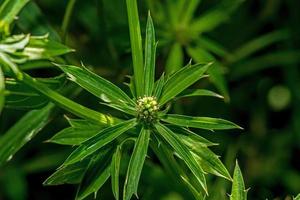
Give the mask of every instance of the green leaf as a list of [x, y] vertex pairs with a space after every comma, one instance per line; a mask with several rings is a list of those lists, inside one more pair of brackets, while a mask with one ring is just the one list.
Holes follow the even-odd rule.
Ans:
[[156, 47], [155, 36], [155, 32], [152, 19], [149, 11], [146, 29], [146, 33], [145, 50], [145, 56], [144, 75], [144, 83], [145, 87], [144, 91], [145, 95], [149, 96], [152, 94], [154, 86], [155, 72], [155, 65]]
[[36, 135], [47, 123], [49, 119], [49, 116], [53, 108], [53, 104], [50, 104], [43, 108], [44, 109], [30, 111], [25, 115], [6, 132], [0, 139], [0, 165], [2, 165], [6, 162], [12, 159], [15, 153], [20, 149]]
[[183, 16], [182, 14], [180, 21], [181, 19], [181, 22], [185, 24], [189, 24], [190, 20], [192, 19], [195, 12], [197, 8], [201, 1], [202, 0], [188, 0], [190, 1], [185, 1], [185, 8], [183, 12]]
[[300, 200], [300, 194], [297, 195], [297, 196], [292, 199], [294, 200]]
[[[201, 184], [196, 180], [198, 179], [190, 179], [187, 173], [185, 173], [190, 171], [182, 168], [174, 157], [172, 149], [168, 148], [164, 141], [157, 141], [159, 140], [155, 138], [151, 141], [155, 142], [155, 145], [152, 143], [151, 147], [164, 167], [166, 171], [171, 178], [173, 178], [174, 183], [176, 186], [179, 182], [181, 187], [180, 183], [181, 184], [185, 185], [188, 190], [193, 194], [196, 200], [203, 200], [204, 198], [201, 192], [200, 191], [202, 188]], [[196, 181], [191, 181], [194, 180]]]
[[21, 10], [29, 1], [30, 0], [5, 0], [2, 4], [0, 8], [0, 32], [1, 32], [7, 35], [10, 33], [10, 24], [14, 21]]
[[73, 165], [64, 166], [60, 168], [58, 168], [56, 172], [55, 172], [43, 182], [43, 185], [55, 185], [72, 184], [76, 184], [80, 183], [88, 167], [90, 162], [90, 157], [89, 159], [85, 159], [79, 162], [72, 164]]
[[160, 98], [163, 88], [163, 87], [165, 83], [164, 72], [159, 79], [155, 84], [155, 87], [153, 92], [153, 96], [154, 96], [158, 99]]
[[69, 127], [62, 130], [56, 134], [50, 139], [47, 142], [55, 143], [63, 145], [79, 145], [94, 136], [101, 131], [101, 128], [95, 129], [89, 129], [77, 128]]
[[90, 195], [90, 194], [94, 193], [95, 199], [97, 195], [97, 192], [104, 184], [108, 179], [110, 176], [111, 167], [110, 163], [111, 155], [110, 151], [109, 153], [103, 152], [105, 153], [100, 153], [100, 155], [94, 159], [94, 163], [90, 164], [89, 168], [86, 172], [86, 174], [81, 183], [77, 193], [76, 200], [80, 200], [84, 199]]
[[172, 146], [175, 151], [185, 163], [191, 171], [201, 184], [201, 185], [203, 189], [206, 193], [207, 195], [207, 187], [203, 169], [198, 164], [189, 150], [185, 145], [185, 144], [181, 142], [174, 132], [173, 133], [170, 129], [163, 125], [159, 123], [158, 122], [155, 126], [157, 130], [164, 139]]
[[134, 77], [137, 97], [139, 97], [143, 95], [144, 82], [143, 78], [144, 78], [143, 72], [144, 72], [143, 54], [142, 41], [140, 26], [138, 12], [137, 0], [126, 0], [127, 10], [128, 19], [129, 25], [130, 39], [131, 43], [132, 55], [134, 74]]
[[258, 52], [258, 51], [282, 40], [285, 40], [289, 38], [290, 36], [290, 34], [288, 30], [277, 30], [270, 33], [268, 33], [257, 38], [243, 45], [234, 51], [234, 52], [229, 59], [230, 62], [236, 62], [245, 58], [249, 56], [254, 53]]
[[113, 154], [111, 166], [111, 179], [112, 189], [114, 196], [116, 200], [119, 200], [119, 175], [120, 171], [121, 157], [121, 147], [119, 144], [116, 148], [115, 153]]
[[92, 121], [84, 119], [77, 119], [69, 118], [65, 116], [65, 117], [68, 121], [68, 123], [69, 123], [71, 127], [79, 129], [100, 129], [104, 127], [104, 125], [102, 124], [96, 123]]
[[53, 56], [54, 57], [66, 54], [74, 51], [75, 50], [71, 49], [64, 45], [54, 41], [48, 39], [48, 35], [43, 35], [45, 36], [31, 36], [29, 42], [22, 52], [22, 55], [26, 56], [27, 58], [31, 60], [44, 59], [48, 59], [53, 60]]
[[210, 63], [205, 65], [201, 64], [192, 65], [192, 66], [185, 67], [173, 74], [166, 82], [163, 89], [162, 95], [159, 102], [161, 106], [162, 105], [174, 98], [177, 95], [203, 77], [203, 75], [207, 70], [212, 63]]
[[86, 69], [81, 68], [79, 67], [67, 65], [60, 65], [59, 67], [67, 74], [70, 80], [76, 83], [85, 89], [101, 99], [107, 102], [111, 102], [122, 106], [127, 104], [134, 105], [134, 103], [123, 91], [113, 84], [105, 79]]
[[[35, 109], [40, 108], [44, 106], [49, 102], [48, 98], [42, 95], [40, 95], [37, 91], [32, 88], [13, 79], [6, 79], [5, 83], [6, 87], [6, 98], [5, 107], [9, 108], [18, 109]], [[64, 84], [65, 80], [65, 76], [57, 76], [59, 77], [49, 78], [42, 78], [38, 79], [38, 80], [46, 85], [50, 88], [56, 90], [60, 89]]]
[[245, 186], [242, 174], [238, 164], [238, 162], [236, 162], [236, 165], [234, 171], [233, 180], [232, 189], [230, 197], [230, 200], [247, 200], [247, 189], [246, 191]]
[[187, 97], [204, 96], [215, 97], [223, 99], [224, 97], [212, 91], [204, 89], [193, 89], [189, 90], [186, 90], [179, 94], [176, 98], [177, 99]]
[[178, 70], [182, 67], [184, 59], [183, 50], [181, 44], [180, 44], [176, 42], [172, 45], [169, 53], [167, 59], [165, 68], [166, 74], [166, 75], [170, 75], [177, 71]]
[[148, 129], [142, 128], [137, 140], [129, 163], [125, 182], [124, 187], [124, 194], [123, 199], [126, 200], [130, 200], [134, 193], [137, 197], [138, 184], [143, 167], [147, 153], [149, 143], [150, 135], [150, 130]]
[[245, 61], [237, 63], [232, 70], [230, 74], [230, 77], [235, 80], [240, 79], [244, 77], [258, 72], [259, 71], [267, 69], [273, 67], [280, 67], [284, 65], [292, 65], [300, 63], [300, 51], [296, 50], [281, 50], [279, 51], [274, 52], [263, 54], [265, 55], [255, 57], [251, 59], [246, 59]]
[[26, 74], [22, 74], [23, 78], [20, 80], [23, 82], [27, 85], [33, 88], [50, 99], [51, 101], [74, 114], [80, 117], [91, 120], [95, 122], [107, 125], [108, 124], [113, 124], [118, 122], [119, 120], [110, 116], [103, 114], [85, 107], [67, 98], [53, 90], [52, 90], [48, 87], [34, 78], [33, 78]]
[[50, 139], [46, 142], [50, 142], [65, 145], [79, 145], [81, 144], [101, 131], [105, 126], [105, 125], [97, 123], [95, 123], [91, 121], [83, 119], [71, 119], [66, 117], [71, 127], [66, 128], [62, 130], [56, 134]]
[[14, 35], [10, 37], [4, 38], [6, 39], [1, 40], [0, 45], [0, 50], [1, 52], [10, 53], [15, 53], [18, 51], [22, 51], [28, 44], [30, 39], [30, 35], [26, 34], [28, 35], [22, 34], [18, 34], [20, 35]]
[[194, 146], [189, 146], [194, 153], [194, 156], [196, 160], [200, 163], [202, 167], [205, 172], [213, 174], [217, 176], [222, 177], [231, 181], [232, 179], [228, 171], [217, 155], [210, 150], [209, 148], [199, 145], [192, 145]]
[[170, 126], [169, 124], [168, 128], [170, 128], [174, 133], [178, 134], [179, 139], [183, 142], [188, 146], [192, 146], [199, 145], [206, 147], [210, 146], [214, 146], [218, 144], [212, 142], [197, 134], [193, 132], [192, 131], [182, 127], [172, 125]]
[[133, 119], [126, 121], [104, 129], [94, 136], [86, 141], [72, 152], [65, 162], [64, 165], [68, 165], [77, 162], [90, 155], [102, 147], [106, 145], [111, 142], [123, 133], [132, 128], [136, 125], [136, 119]]
[[206, 13], [202, 16], [194, 20], [191, 25], [192, 30], [193, 30], [199, 33], [208, 32], [212, 30], [218, 26], [225, 21], [229, 20], [229, 16], [221, 10], [217, 9], [216, 9]]
[[216, 55], [220, 57], [225, 57], [230, 56], [230, 54], [227, 49], [220, 44], [215, 41], [203, 36], [202, 36], [197, 39], [197, 45]]
[[229, 121], [217, 118], [203, 117], [194, 117], [182, 115], [172, 114], [166, 114], [161, 120], [178, 126], [189, 127], [204, 129], [211, 130], [217, 130], [236, 129], [242, 129], [241, 127]]
[[4, 106], [5, 100], [5, 81], [3, 72], [1, 66], [0, 69], [0, 115], [1, 113], [1, 112]]
[[220, 92], [225, 98], [225, 100], [229, 100], [229, 97], [228, 86], [224, 76], [223, 70], [223, 66], [207, 51], [198, 45], [192, 48], [188, 48], [187, 50], [189, 55], [197, 62], [213, 62], [212, 66], [210, 67], [208, 71], [209, 77], [214, 84]]
[[231, 13], [240, 5], [243, 0], [224, 0], [215, 8], [212, 9], [205, 13], [200, 17], [194, 20], [191, 24], [191, 29], [199, 33], [207, 32], [212, 30], [221, 24], [229, 20]]
[[33, 35], [42, 35], [49, 34], [49, 37], [51, 40], [60, 41], [60, 37], [56, 30], [50, 24], [47, 18], [46, 14], [43, 13], [35, 1], [29, 1], [29, 2], [24, 8], [20, 14], [18, 19], [16, 22], [18, 27], [24, 32], [29, 32]]

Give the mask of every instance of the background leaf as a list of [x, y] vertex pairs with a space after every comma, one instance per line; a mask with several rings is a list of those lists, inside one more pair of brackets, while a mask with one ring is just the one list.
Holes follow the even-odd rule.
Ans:
[[4, 75], [2, 70], [0, 67], [0, 115], [1, 113], [1, 112], [4, 106], [5, 100], [5, 84]]
[[29, 1], [30, 0], [5, 0], [2, 4], [0, 8], [0, 32], [5, 33], [6, 35], [9, 33], [10, 25], [15, 19], [17, 15], [18, 15], [20, 11]]
[[2, 165], [6, 162], [12, 159], [15, 153], [20, 149], [28, 142], [46, 125], [49, 120], [49, 116], [53, 108], [53, 104], [50, 104], [45, 107], [39, 110], [34, 110], [29, 112], [25, 115], [12, 127], [0, 138], [0, 147], [1, 145], [0, 154], [0, 165]]
[[142, 128], [140, 133], [135, 144], [135, 145], [131, 158], [129, 162], [128, 169], [124, 186], [124, 195], [123, 199], [128, 200], [130, 200], [133, 194], [137, 196], [138, 185], [141, 174], [147, 153], [150, 136], [150, 132], [151, 133], [149, 129]]

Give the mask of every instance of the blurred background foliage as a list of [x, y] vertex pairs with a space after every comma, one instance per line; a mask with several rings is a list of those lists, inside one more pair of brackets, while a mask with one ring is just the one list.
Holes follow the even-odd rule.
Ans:
[[[235, 159], [238, 159], [245, 179], [246, 186], [251, 188], [248, 194], [249, 199], [288, 199], [300, 192], [300, 46], [300, 1], [294, 0], [158, 0], [140, 0], [141, 27], [145, 27], [148, 9], [153, 16], [159, 42], [157, 63], [159, 72], [166, 68], [168, 74], [191, 58], [196, 62], [213, 61], [215, 66], [210, 73], [210, 80], [213, 84], [198, 82], [203, 87], [209, 87], [225, 96], [224, 102], [210, 98], [199, 97], [194, 100], [186, 99], [173, 109], [193, 115], [206, 115], [228, 119], [244, 127], [244, 132], [203, 133], [209, 140], [221, 144], [213, 149], [222, 159], [232, 174]], [[13, 33], [29, 33], [33, 35], [43, 35], [47, 33], [51, 39], [65, 43], [77, 51], [64, 57], [67, 62], [78, 65], [82, 62], [85, 66], [92, 67], [99, 74], [121, 85], [126, 80], [125, 76], [131, 72], [130, 45], [125, 0], [92, 0], [88, 1], [78, 0], [31, 0], [22, 10], [13, 27]], [[73, 199], [76, 189], [72, 186], [43, 187], [42, 183], [66, 157], [71, 149], [43, 142], [68, 125], [60, 110], [55, 110], [48, 125], [8, 163], [0, 169], [0, 200], [46, 199]], [[144, 169], [139, 188], [143, 191], [142, 199], [179, 200], [192, 198], [184, 195], [183, 189], [167, 177], [157, 163], [147, 163]], [[214, 177], [209, 179], [210, 195], [208, 199], [216, 200], [225, 199], [230, 190], [230, 182]], [[0, 117], [0, 134], [2, 134], [27, 112], [26, 107], [19, 110], [5, 108]], [[70, 85], [70, 97], [76, 97], [76, 101], [95, 109], [110, 112], [87, 93], [81, 91]], [[59, 71], [44, 64], [29, 72], [44, 77], [59, 75]], [[100, 199], [112, 199], [109, 182], [101, 191]]]

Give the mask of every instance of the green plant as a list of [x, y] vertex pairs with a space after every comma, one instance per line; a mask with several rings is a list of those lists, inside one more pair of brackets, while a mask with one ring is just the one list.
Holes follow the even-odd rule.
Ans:
[[[96, 122], [88, 122], [84, 120], [69, 120], [71, 127], [63, 130], [53, 137], [50, 142], [78, 146], [55, 173], [45, 181], [45, 185], [53, 185], [65, 183], [80, 183], [76, 199], [82, 199], [99, 190], [110, 176], [112, 180], [112, 189], [116, 199], [119, 199], [119, 178], [121, 158], [126, 142], [134, 141], [134, 148], [129, 162], [124, 185], [123, 199], [130, 199], [133, 194], [137, 194], [139, 180], [147, 153], [149, 142], [151, 148], [167, 169], [172, 170], [171, 174], [182, 181], [190, 190], [196, 199], [203, 199], [208, 193], [205, 177], [206, 172], [231, 180], [231, 176], [219, 159], [208, 147], [214, 144], [187, 129], [187, 127], [211, 130], [226, 130], [240, 127], [231, 122], [220, 119], [205, 117], [194, 117], [167, 113], [169, 109], [169, 104], [172, 99], [186, 96], [201, 95], [219, 96], [214, 93], [206, 90], [192, 90], [188, 92], [181, 93], [187, 88], [200, 79], [205, 77], [205, 73], [212, 63], [195, 65], [189, 64], [166, 78], [163, 74], [155, 83], [155, 57], [156, 47], [154, 27], [149, 14], [147, 23], [145, 45], [145, 54], [143, 55], [139, 22], [136, 1], [128, 0], [127, 4], [132, 52], [134, 74], [129, 85], [132, 98], [110, 82], [86, 69], [68, 65], [58, 65], [66, 73], [70, 80], [76, 83], [102, 100], [104, 104], [120, 111], [126, 115], [125, 119], [118, 119], [106, 128]], [[184, 165], [179, 164], [183, 161]]]
[[184, 61], [184, 54], [186, 54], [197, 62], [213, 62], [213, 66], [209, 70], [210, 79], [225, 98], [226, 102], [229, 100], [228, 87], [224, 75], [224, 64], [221, 60], [230, 54], [230, 52], [215, 40], [210, 39], [207, 33], [212, 31], [225, 22], [229, 20], [230, 16], [233, 12], [243, 2], [240, 0], [223, 0], [219, 2], [217, 6], [204, 12], [202, 15], [198, 16], [196, 11], [200, 4], [201, 0], [182, 0], [176, 1], [168, 0], [164, 3], [157, 1], [148, 0], [147, 2], [150, 8], [154, 13], [154, 17], [155, 21], [158, 25], [159, 31], [159, 38], [162, 42], [165, 49], [164, 52], [167, 52], [166, 67], [166, 73], [171, 74], [179, 69], [182, 65]]
[[[10, 36], [9, 28], [12, 21], [3, 25], [4, 35], [1, 41], [1, 70], [1, 94], [0, 105], [4, 106], [4, 96], [6, 106], [17, 106], [28, 109], [44, 107], [39, 110], [30, 111], [1, 138], [0, 160], [1, 164], [12, 159], [12, 156], [44, 127], [55, 104], [69, 111], [83, 119], [68, 119], [71, 126], [52, 137], [49, 142], [67, 145], [73, 145], [77, 147], [58, 170], [43, 183], [47, 185], [53, 185], [69, 183], [74, 184], [80, 184], [76, 199], [83, 199], [98, 191], [111, 176], [112, 190], [116, 199], [120, 198], [119, 187], [122, 159], [127, 152], [128, 144], [135, 144], [129, 160], [123, 191], [123, 199], [130, 200], [133, 194], [137, 195], [139, 181], [149, 146], [171, 176], [185, 185], [196, 199], [204, 199], [208, 192], [205, 176], [206, 172], [232, 181], [231, 176], [218, 157], [208, 148], [214, 144], [187, 128], [194, 128], [214, 131], [241, 128], [235, 124], [226, 120], [207, 117], [195, 117], [168, 113], [173, 100], [191, 96], [206, 96], [221, 97], [216, 93], [203, 89], [185, 90], [199, 80], [206, 77], [205, 73], [211, 67], [212, 63], [194, 65], [190, 62], [184, 67], [169, 75], [163, 75], [155, 82], [155, 67], [156, 47], [155, 34], [152, 20], [149, 13], [146, 30], [145, 51], [143, 52], [136, 0], [127, 0], [127, 4], [134, 74], [129, 85], [131, 97], [113, 84], [85, 68], [62, 64], [56, 65], [65, 72], [69, 79], [102, 100], [102, 103], [125, 114], [123, 118], [112, 117], [87, 108], [67, 98], [55, 91], [62, 84], [63, 78], [59, 77], [43, 79], [33, 78], [22, 70], [31, 69], [36, 61], [51, 61], [63, 63], [65, 61], [56, 57], [73, 51], [59, 43], [48, 40], [47, 36], [35, 37], [28, 35], [18, 35]], [[239, 199], [235, 191], [244, 190], [241, 174], [237, 166], [234, 176], [232, 199]], [[11, 4], [17, 7], [15, 15], [28, 1], [16, 1]], [[6, 7], [10, 0], [1, 6]], [[54, 104], [48, 103], [50, 99]]]

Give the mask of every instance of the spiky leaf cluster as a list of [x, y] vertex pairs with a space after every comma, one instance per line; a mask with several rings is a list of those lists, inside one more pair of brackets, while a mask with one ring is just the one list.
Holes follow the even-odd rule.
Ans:
[[[232, 178], [218, 157], [209, 148], [209, 146], [216, 145], [188, 129], [193, 128], [212, 130], [220, 130], [241, 128], [235, 124], [222, 119], [206, 117], [200, 117], [172, 114], [168, 114], [167, 109], [161, 110], [178, 98], [183, 98], [187, 96], [220, 96], [210, 91], [204, 90], [185, 90], [202, 78], [206, 78], [205, 74], [212, 63], [200, 64], [194, 64], [190, 63], [166, 78], [163, 73], [159, 79], [155, 82], [155, 57], [156, 47], [155, 34], [152, 20], [149, 13], [146, 29], [145, 47], [143, 52], [136, 0], [127, 0], [127, 4], [132, 52], [134, 74], [130, 84], [131, 96], [107, 80], [84, 68], [67, 65], [59, 66], [70, 79], [97, 97], [107, 105], [122, 112], [127, 116], [123, 119], [115, 119], [110, 121], [110, 125], [104, 124], [102, 119], [90, 121], [88, 127], [85, 121], [80, 120], [76, 123], [70, 119], [70, 127], [58, 133], [50, 141], [55, 143], [78, 146], [55, 173], [45, 181], [45, 185], [52, 185], [68, 183], [80, 183], [76, 199], [83, 199], [98, 191], [109, 178], [111, 178], [112, 188], [115, 199], [120, 199], [120, 174], [125, 174], [125, 179], [123, 193], [123, 200], [129, 200], [134, 194], [138, 196], [138, 186], [149, 146], [167, 169], [172, 168], [177, 176], [180, 183], [185, 185], [189, 189], [196, 199], [203, 199], [208, 193], [205, 174], [210, 173], [231, 180]], [[126, 153], [123, 146], [131, 145], [129, 141], [134, 141], [133, 149], [126, 172], [121, 171], [122, 154]], [[71, 179], [62, 175], [69, 172]], [[180, 164], [178, 158], [185, 164]]]

